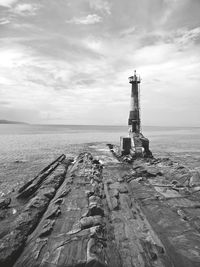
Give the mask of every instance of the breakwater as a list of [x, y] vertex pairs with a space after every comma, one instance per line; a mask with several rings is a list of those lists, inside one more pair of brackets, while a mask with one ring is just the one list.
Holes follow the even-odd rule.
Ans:
[[73, 159], [62, 155], [39, 173], [35, 178], [29, 181], [15, 193], [1, 200], [0, 207], [1, 225], [0, 240], [1, 244], [0, 251], [0, 266], [122, 266], [199, 266], [200, 261], [199, 220], [200, 207], [199, 202], [199, 174], [168, 158], [156, 159], [136, 159], [131, 162], [127, 159], [120, 158], [117, 153], [117, 147], [113, 146], [109, 148], [103, 145], [98, 145], [90, 147]]

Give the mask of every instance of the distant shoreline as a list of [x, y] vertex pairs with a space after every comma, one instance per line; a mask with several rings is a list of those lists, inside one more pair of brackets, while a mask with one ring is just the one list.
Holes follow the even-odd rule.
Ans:
[[24, 125], [29, 123], [15, 121], [4, 120], [0, 120], [0, 124], [23, 124]]
[[[119, 128], [121, 127], [126, 128], [130, 126], [126, 125], [106, 125], [98, 124], [100, 125], [90, 124], [50, 124], [32, 123], [16, 121], [12, 121], [8, 120], [0, 119], [0, 124], [12, 124], [36, 126], [56, 127], [95, 127], [102, 128], [100, 127], [110, 128], [108, 127]], [[200, 126], [172, 126], [166, 125], [168, 126], [160, 125], [143, 125], [142, 128], [146, 128], [146, 129], [150, 128], [154, 128], [158, 130], [174, 130], [189, 129], [199, 129], [200, 127]]]

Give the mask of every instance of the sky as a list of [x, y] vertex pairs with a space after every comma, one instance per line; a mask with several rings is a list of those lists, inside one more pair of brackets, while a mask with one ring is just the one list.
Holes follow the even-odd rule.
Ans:
[[135, 68], [141, 77], [141, 113], [142, 125], [171, 126], [200, 126], [200, 4], [200, 0], [83, 0], [0, 0], [0, 119], [23, 121], [31, 123], [60, 124], [127, 125], [129, 112], [131, 88], [127, 78], [134, 74]]

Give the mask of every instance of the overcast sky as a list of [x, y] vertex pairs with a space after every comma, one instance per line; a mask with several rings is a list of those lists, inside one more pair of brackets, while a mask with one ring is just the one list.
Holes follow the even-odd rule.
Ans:
[[133, 74], [135, 68], [142, 78], [141, 93], [142, 125], [200, 126], [200, 0], [75, 0], [0, 0], [0, 119], [19, 120], [33, 123], [92, 124], [126, 125], [128, 118], [131, 88], [127, 78]]

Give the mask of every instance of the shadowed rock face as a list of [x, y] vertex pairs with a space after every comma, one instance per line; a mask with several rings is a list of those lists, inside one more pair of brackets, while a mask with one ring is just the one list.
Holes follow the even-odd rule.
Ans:
[[11, 199], [12, 198], [7, 197], [5, 198], [0, 198], [0, 209], [4, 209], [8, 207], [10, 205]]
[[[20, 213], [15, 215], [9, 213], [9, 209], [7, 212], [7, 216], [4, 217], [6, 224], [3, 222], [5, 226], [2, 230], [1, 228], [2, 233], [0, 252], [0, 266], [12, 266], [15, 261], [19, 256], [25, 245], [27, 239], [29, 235], [35, 228], [38, 224], [40, 220], [47, 208], [51, 200], [54, 196], [57, 190], [65, 179], [66, 170], [69, 165], [58, 165], [50, 170], [54, 171], [50, 176], [46, 175], [45, 179], [43, 181], [35, 179], [32, 183], [28, 182], [28, 187], [24, 185], [24, 191], [28, 188], [32, 187], [32, 191], [29, 191], [28, 201], [22, 201], [23, 206]], [[16, 201], [23, 190], [20, 190], [19, 196], [13, 196], [12, 201]], [[11, 199], [6, 202], [10, 204]], [[5, 208], [5, 202], [4, 204], [3, 208]], [[47, 172], [49, 174], [52, 172]], [[32, 193], [35, 192], [35, 194]]]
[[200, 210], [198, 190], [198, 175], [182, 166], [168, 159], [136, 159], [131, 163], [115, 160], [112, 153], [107, 149], [98, 146], [93, 149], [96, 159], [88, 152], [81, 153], [68, 169], [69, 162], [64, 161], [56, 168], [52, 174], [45, 178], [33, 194], [26, 199], [22, 198], [24, 205], [20, 212], [10, 222], [9, 231], [1, 233], [0, 260], [0, 266], [30, 267], [42, 266], [53, 267], [57, 266], [74, 267], [87, 266], [118, 267], [174, 266], [188, 267], [199, 266], [200, 262], [199, 219]]
[[144, 149], [144, 157], [148, 157], [146, 158], [151, 157], [152, 157], [152, 153], [149, 148], [149, 140], [141, 134], [140, 133], [140, 138], [139, 138], [141, 142], [142, 146]]

